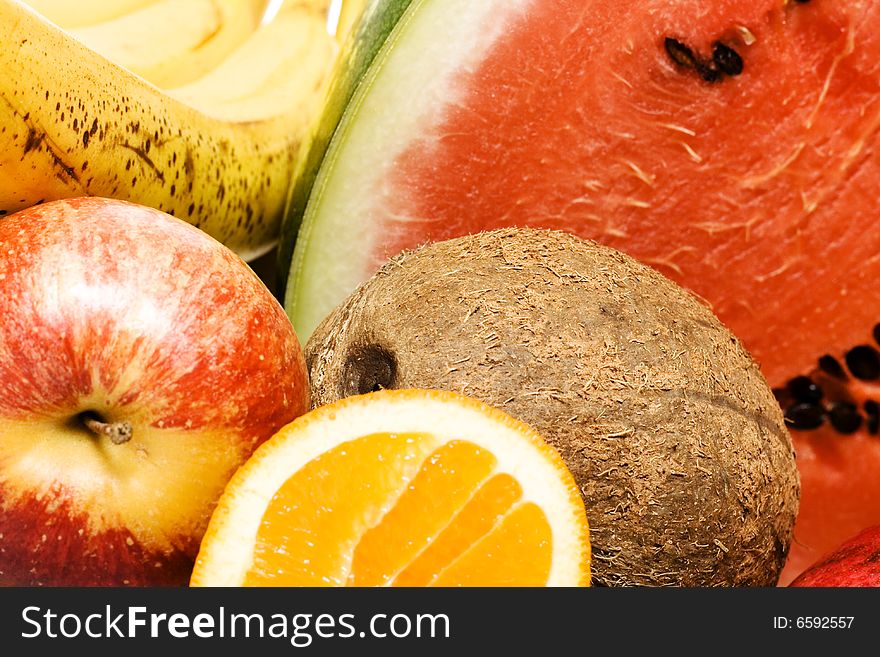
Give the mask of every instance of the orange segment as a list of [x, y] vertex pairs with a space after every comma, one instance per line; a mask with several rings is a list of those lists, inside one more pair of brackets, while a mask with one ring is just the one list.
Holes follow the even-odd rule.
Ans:
[[471, 443], [453, 441], [436, 450], [426, 461], [407, 489], [379, 524], [364, 535], [355, 551], [349, 584], [355, 586], [385, 585], [428, 547], [437, 535], [441, 533], [493, 470], [497, 462], [494, 457]]
[[455, 521], [439, 536], [437, 540], [404, 570], [394, 581], [394, 586], [425, 586], [430, 584], [439, 573], [483, 536], [490, 532], [503, 516], [521, 496], [522, 492], [516, 480], [509, 475], [496, 475], [483, 485], [474, 497], [461, 511]]
[[[434, 586], [543, 586], [549, 577], [552, 557], [552, 533], [546, 518], [540, 508], [531, 502], [518, 507], [502, 520], [498, 527], [474, 544], [471, 548], [444, 570], [430, 583]], [[522, 555], [529, 555], [529, 559], [525, 562]]]
[[[341, 444], [311, 461], [287, 480], [273, 497], [263, 516], [257, 535], [253, 568], [248, 571], [244, 584], [248, 586], [283, 586], [289, 583], [308, 586], [345, 585], [351, 565], [351, 555], [365, 531], [380, 520], [395, 503], [395, 499], [403, 492], [435, 444], [431, 437], [426, 435], [377, 434]], [[328, 551], [326, 545], [336, 548]]]
[[347, 399], [302, 415], [262, 445], [229, 482], [210, 521], [191, 579], [192, 586], [354, 586], [377, 585], [418, 586], [588, 586], [590, 552], [587, 520], [579, 491], [559, 456], [532, 429], [495, 409], [457, 394], [435, 391], [381, 391]]

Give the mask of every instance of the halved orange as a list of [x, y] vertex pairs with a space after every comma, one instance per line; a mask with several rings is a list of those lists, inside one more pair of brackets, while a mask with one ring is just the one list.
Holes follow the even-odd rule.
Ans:
[[229, 482], [209, 523], [191, 579], [191, 586], [589, 586], [590, 545], [587, 518], [577, 485], [558, 454], [530, 427], [480, 402], [448, 392], [420, 390], [390, 390], [344, 399], [301, 416], [261, 446]]

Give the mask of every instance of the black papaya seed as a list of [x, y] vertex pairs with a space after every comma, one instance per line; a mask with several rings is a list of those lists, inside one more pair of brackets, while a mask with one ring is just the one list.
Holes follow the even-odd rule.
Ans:
[[860, 345], [848, 351], [845, 358], [847, 366], [851, 373], [857, 378], [863, 380], [875, 380], [880, 378], [880, 354], [872, 347], [865, 345]]
[[834, 429], [843, 434], [849, 434], [853, 433], [859, 429], [862, 423], [862, 417], [859, 413], [855, 405], [847, 402], [839, 402], [832, 405], [829, 410], [829, 419]]
[[810, 430], [818, 428], [824, 423], [825, 417], [823, 409], [817, 405], [805, 403], [798, 403], [788, 408], [784, 415], [786, 423], [790, 428], [797, 430]]
[[864, 408], [868, 418], [867, 425], [869, 433], [873, 434], [877, 434], [880, 427], [880, 407], [874, 400], [869, 400], [864, 403]]
[[823, 390], [813, 380], [806, 376], [798, 376], [788, 382], [788, 389], [796, 400], [800, 402], [814, 404], [818, 403], [823, 397]]
[[846, 373], [839, 361], [831, 355], [825, 355], [819, 358], [818, 363], [819, 367], [826, 373], [836, 378], [843, 379], [845, 380], [847, 377]]

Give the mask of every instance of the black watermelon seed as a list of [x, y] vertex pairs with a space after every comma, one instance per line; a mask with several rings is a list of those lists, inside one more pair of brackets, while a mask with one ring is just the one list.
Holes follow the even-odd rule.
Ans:
[[864, 409], [868, 416], [868, 420], [867, 424], [868, 430], [871, 434], [877, 434], [880, 427], [880, 407], [874, 400], [869, 400], [864, 403]]
[[704, 64], [703, 62], [697, 62], [696, 69], [699, 74], [705, 82], [713, 83], [718, 81], [722, 73], [712, 66]]
[[843, 368], [837, 359], [830, 355], [824, 355], [818, 360], [819, 367], [826, 373], [837, 378], [846, 379], [847, 376]]
[[823, 409], [819, 406], [811, 404], [800, 403], [788, 408], [785, 413], [785, 420], [789, 427], [796, 430], [810, 430], [815, 429], [821, 426], [825, 420]]
[[862, 422], [862, 418], [854, 404], [844, 402], [840, 402], [832, 405], [829, 411], [829, 418], [832, 425], [838, 432], [845, 434], [851, 434], [858, 430]]
[[857, 378], [863, 380], [875, 380], [880, 378], [880, 355], [876, 350], [869, 346], [865, 345], [860, 345], [850, 350], [846, 355], [846, 364], [852, 374]]
[[815, 404], [819, 402], [823, 397], [823, 392], [821, 388], [812, 381], [809, 377], [803, 376], [798, 376], [788, 382], [788, 389], [796, 400], [800, 402]]
[[880, 324], [876, 324], [873, 330], [873, 335], [875, 342], [879, 343], [880, 345]]
[[743, 60], [737, 51], [730, 47], [720, 42], [716, 42], [713, 47], [713, 60], [720, 71], [731, 76], [736, 76], [742, 73], [743, 69]]
[[680, 66], [687, 68], [696, 68], [697, 61], [692, 50], [687, 46], [674, 38], [666, 37], [664, 43], [665, 48], [668, 55], [673, 62]]

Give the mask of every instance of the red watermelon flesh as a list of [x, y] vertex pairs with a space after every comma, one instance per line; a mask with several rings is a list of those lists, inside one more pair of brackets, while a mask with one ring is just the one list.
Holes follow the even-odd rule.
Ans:
[[[750, 349], [774, 388], [811, 371], [825, 353], [842, 357], [852, 346], [871, 343], [871, 331], [880, 318], [880, 259], [878, 127], [880, 123], [880, 3], [815, 0], [807, 4], [775, 0], [615, 2], [556, 0], [535, 3], [511, 24], [476, 69], [459, 74], [460, 98], [397, 158], [372, 220], [378, 225], [370, 269], [378, 267], [389, 255], [424, 242], [507, 225], [536, 225], [569, 230], [620, 249], [652, 265], [701, 296]], [[784, 584], [845, 537], [880, 518], [880, 438], [863, 430], [848, 436], [822, 429], [795, 433], [804, 499]], [[673, 62], [665, 39], [675, 39], [712, 69], [714, 44], [721, 42], [741, 56], [743, 72], [708, 83], [698, 71]]]

